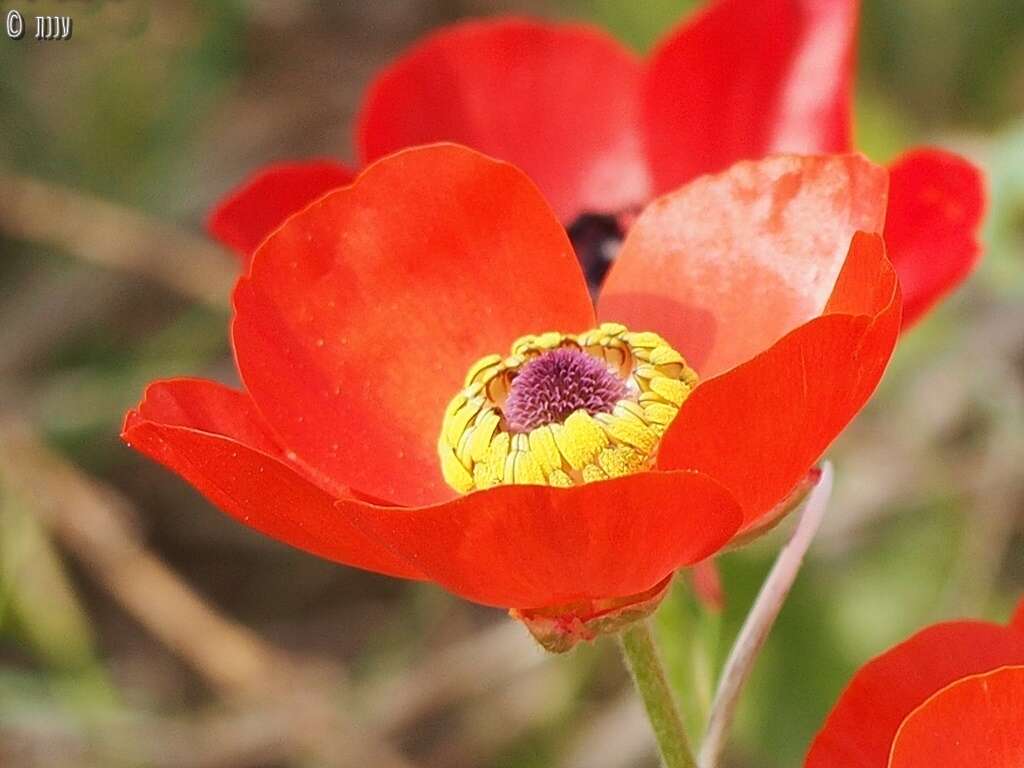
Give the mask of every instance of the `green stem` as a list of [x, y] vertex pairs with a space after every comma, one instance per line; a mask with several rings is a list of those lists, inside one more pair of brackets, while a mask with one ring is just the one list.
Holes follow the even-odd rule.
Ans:
[[623, 653], [637, 689], [641, 696], [654, 731], [665, 768], [697, 768], [680, 715], [660, 661], [650, 626], [647, 621], [639, 621], [623, 631], [619, 637]]

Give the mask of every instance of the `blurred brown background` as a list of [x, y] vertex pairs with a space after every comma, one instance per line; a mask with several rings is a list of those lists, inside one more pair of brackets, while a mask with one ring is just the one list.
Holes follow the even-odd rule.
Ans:
[[[548, 659], [500, 612], [474, 607], [428, 585], [411, 585], [324, 563], [254, 534], [217, 513], [181, 481], [122, 446], [117, 437], [121, 417], [151, 378], [188, 373], [235, 381], [226, 339], [227, 299], [236, 264], [201, 232], [208, 206], [253, 169], [272, 160], [318, 155], [351, 159], [350, 127], [362, 90], [374, 71], [421, 33], [462, 16], [512, 12], [594, 20], [642, 51], [695, 2], [398, 0], [381, 2], [3, 0], [0, 10], [72, 15], [75, 35], [67, 42], [0, 39], [0, 766], [193, 766], [235, 768], [300, 766], [625, 768], [655, 765], [650, 736], [611, 642]], [[865, 0], [858, 85], [857, 144], [879, 161], [918, 141], [933, 141], [963, 152], [986, 167], [992, 188], [985, 263], [968, 285], [904, 340], [879, 394], [833, 451], [840, 486], [829, 518], [762, 658], [742, 709], [729, 764], [769, 768], [796, 764], [844, 682], [865, 659], [929, 621], [961, 614], [1004, 619], [1024, 585], [1024, 5], [1017, 0]], [[688, 718], [698, 723], [714, 674], [785, 533], [786, 529], [721, 561], [728, 598], [722, 615], [701, 610], [681, 580], [657, 618], [673, 676], [689, 697]]]

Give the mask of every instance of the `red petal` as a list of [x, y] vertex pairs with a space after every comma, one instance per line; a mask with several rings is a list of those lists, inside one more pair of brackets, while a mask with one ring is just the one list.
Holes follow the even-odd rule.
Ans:
[[299, 163], [285, 163], [269, 166], [259, 171], [236, 188], [211, 211], [207, 223], [210, 233], [218, 240], [236, 252], [247, 268], [250, 256], [259, 244], [290, 215], [300, 210], [330, 190], [349, 184], [355, 175], [352, 171], [341, 164], [328, 160], [313, 160]]
[[737, 161], [782, 152], [806, 154], [844, 152], [850, 149], [850, 101], [858, 4], [857, 0], [718, 0], [673, 31], [657, 48], [645, 73], [641, 99], [647, 155], [657, 193], [670, 190], [703, 173], [720, 171]]
[[890, 768], [934, 768], [938, 766], [983, 766], [987, 768], [1019, 768], [1024, 765], [1024, 666], [1009, 666], [984, 674], [967, 677], [948, 686], [919, 707], [903, 722], [895, 739], [889, 763]]
[[532, 610], [576, 601], [629, 596], [646, 591], [680, 567], [700, 561], [717, 551], [732, 536], [741, 518], [734, 500], [715, 481], [696, 473], [676, 473], [644, 473], [568, 488], [527, 485], [502, 486], [460, 497], [448, 503], [416, 509], [383, 508], [349, 500], [338, 502], [339, 509], [411, 562], [427, 576], [458, 595], [483, 604]]
[[792, 329], [821, 313], [843, 264], [854, 231], [881, 231], [885, 214], [886, 172], [860, 156], [806, 157], [783, 156], [737, 165], [721, 175], [702, 178], [650, 204], [632, 227], [606, 281], [599, 301], [599, 317], [664, 335], [706, 379], [755, 356]]
[[900, 279], [904, 297], [904, 327], [911, 325], [938, 301], [966, 278], [977, 262], [981, 251], [977, 237], [985, 205], [984, 185], [980, 171], [965, 159], [943, 150], [926, 148], [912, 151], [904, 155], [890, 167], [890, 200], [885, 229], [887, 248]]
[[464, 22], [444, 29], [422, 40], [377, 77], [367, 93], [358, 124], [358, 142], [364, 163], [407, 146], [445, 140], [459, 142], [518, 165], [536, 182], [560, 218], [567, 223], [584, 211], [613, 212], [642, 202], [649, 197], [649, 182], [637, 132], [640, 62], [634, 54], [596, 27], [513, 19]]
[[233, 337], [239, 369], [249, 392], [274, 432], [308, 465], [361, 493], [404, 505], [431, 503], [454, 496], [441, 477], [436, 446], [445, 407], [462, 386], [469, 366], [484, 355], [506, 352], [517, 336], [545, 331], [580, 332], [594, 325], [593, 309], [569, 240], [531, 182], [517, 169], [456, 145], [438, 145], [399, 152], [367, 168], [352, 186], [334, 192], [290, 219], [257, 250], [250, 273], [236, 286]]
[[1011, 626], [1024, 634], [1024, 599], [1022, 599], [1018, 605], [1015, 613], [1011, 621]]
[[179, 378], [152, 383], [148, 386], [136, 410], [129, 412], [125, 425], [126, 429], [141, 421], [151, 421], [170, 426], [180, 426], [225, 436], [266, 454], [281, 458], [284, 452], [266, 426], [248, 394], [209, 380], [189, 378]]
[[[986, 672], [1005, 665], [1024, 663], [1024, 634], [990, 623], [963, 621], [939, 624], [928, 628], [876, 658], [859, 670], [842, 695], [813, 742], [804, 768], [882, 768], [886, 766], [893, 740], [900, 724], [916, 707], [945, 686], [966, 676]], [[935, 766], [951, 764], [941, 760]], [[984, 761], [976, 765], [989, 765]]]
[[337, 497], [318, 487], [278, 454], [246, 395], [211, 382], [181, 379], [151, 384], [137, 410], [128, 413], [122, 437], [126, 443], [179, 474], [228, 515], [266, 535], [322, 557], [364, 569], [406, 578], [419, 578], [416, 570], [356, 528], [333, 506]]
[[754, 527], [805, 478], [809, 470], [874, 391], [891, 354], [899, 331], [900, 304], [897, 280], [886, 258], [880, 235], [857, 234], [824, 314], [796, 329], [765, 352], [722, 375], [702, 382], [685, 402], [665, 436], [659, 452], [659, 469], [695, 469], [710, 475], [727, 487], [744, 508], [745, 520], [741, 532]]

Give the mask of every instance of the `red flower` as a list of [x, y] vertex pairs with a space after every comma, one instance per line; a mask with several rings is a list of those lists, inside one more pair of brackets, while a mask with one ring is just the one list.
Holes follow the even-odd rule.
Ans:
[[517, 169], [455, 144], [405, 150], [373, 164], [349, 187], [334, 191], [291, 218], [259, 247], [234, 293], [233, 343], [244, 392], [186, 378], [156, 383], [126, 420], [123, 439], [184, 477], [229, 514], [271, 536], [337, 562], [402, 577], [433, 580], [469, 600], [557, 618], [564, 612], [589, 618], [651, 594], [674, 570], [709, 557], [735, 537], [767, 523], [873, 391], [891, 354], [900, 324], [899, 288], [878, 234], [882, 222], [887, 172], [857, 156], [771, 158], [701, 179], [655, 202], [640, 215], [624, 243], [596, 313], [564, 230], [527, 177]]
[[[455, 141], [516, 164], [532, 177], [566, 226], [588, 213], [622, 214], [705, 173], [720, 172], [735, 162], [785, 152], [808, 154], [851, 151], [850, 110], [858, 0], [716, 0], [670, 32], [645, 62], [594, 26], [513, 19], [476, 20], [445, 28], [421, 40], [375, 78], [368, 90], [356, 123], [358, 158], [363, 165], [404, 147], [438, 141]], [[893, 178], [885, 238], [905, 294], [904, 323], [910, 324], [967, 276], [980, 254], [976, 234], [984, 206], [980, 174], [967, 160], [938, 149], [917, 149], [897, 160], [891, 167]], [[227, 198], [210, 216], [211, 232], [245, 256], [287, 216], [355, 175], [341, 164], [318, 162], [276, 166], [262, 171]]]
[[956, 621], [931, 626], [871, 661], [854, 676], [813, 743], [805, 764], [806, 768], [929, 768], [936, 766], [984, 766], [988, 768], [1020, 768], [1024, 760], [1024, 600], [1009, 627], [978, 621]]

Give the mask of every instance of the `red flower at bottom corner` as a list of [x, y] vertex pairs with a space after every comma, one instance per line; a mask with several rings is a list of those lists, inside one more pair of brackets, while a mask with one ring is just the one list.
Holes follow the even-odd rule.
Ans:
[[660, 599], [661, 586], [677, 569], [697, 563], [774, 521], [826, 448], [874, 392], [901, 328], [899, 287], [880, 238], [886, 198], [887, 172], [858, 156], [774, 157], [700, 179], [650, 204], [630, 230], [595, 309], [564, 229], [529, 179], [515, 167], [457, 145], [443, 144], [405, 150], [370, 165], [352, 185], [329, 194], [294, 216], [264, 242], [235, 288], [232, 340], [244, 390], [186, 378], [155, 383], [125, 420], [124, 440], [184, 477], [228, 514], [263, 533], [330, 560], [399, 577], [434, 581], [468, 600], [514, 610], [552, 648], [561, 649]]
[[811, 746], [804, 768], [934, 768], [938, 766], [983, 766], [987, 768], [1020, 768], [1024, 763], [1024, 599], [1009, 626], [977, 621], [953, 621], [930, 626], [866, 664], [848, 685]]

